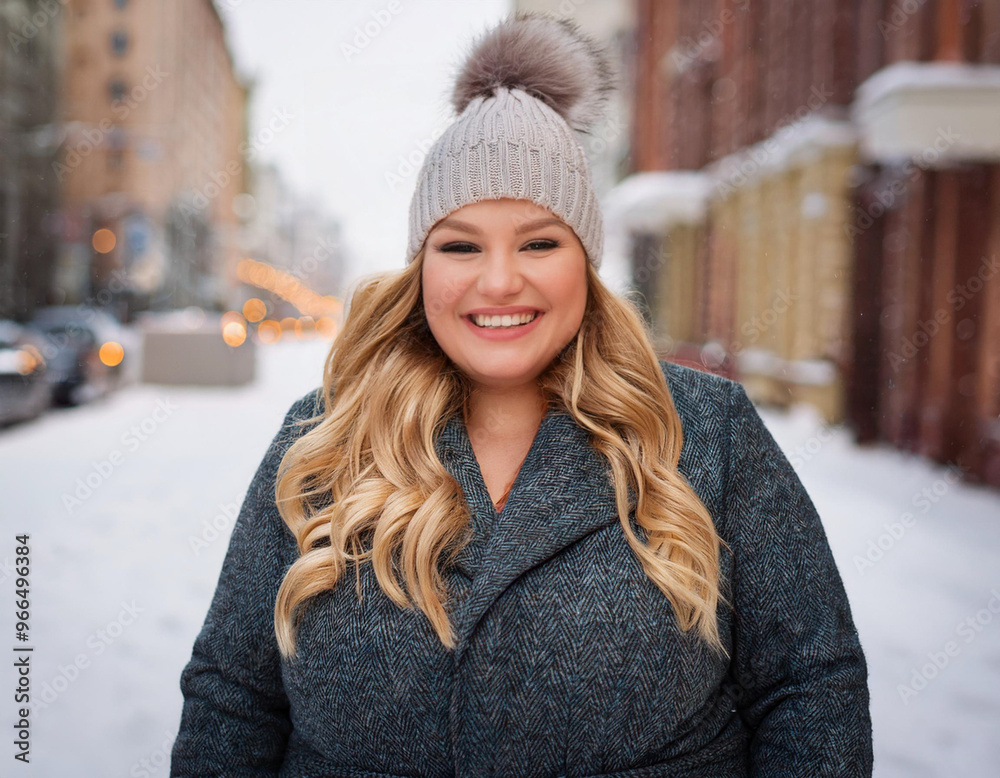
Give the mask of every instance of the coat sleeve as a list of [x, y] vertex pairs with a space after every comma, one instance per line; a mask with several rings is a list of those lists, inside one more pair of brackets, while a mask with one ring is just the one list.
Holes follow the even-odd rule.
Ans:
[[732, 595], [734, 608], [733, 671], [738, 688], [737, 711], [752, 733], [749, 774], [756, 777], [865, 778], [872, 776], [872, 736], [866, 661], [853, 620], [846, 592], [818, 513], [787, 457], [779, 448], [742, 386], [734, 381], [729, 408], [729, 464], [726, 505], [736, 547]]
[[280, 655], [273, 629], [273, 611], [276, 594], [287, 568], [288, 548], [294, 548], [294, 539], [278, 513], [274, 498], [275, 482], [279, 461], [302, 429], [293, 421], [314, 415], [318, 389], [293, 403], [254, 476], [236, 520], [215, 592], [202, 628], [195, 640], [191, 657], [181, 674], [180, 685], [184, 700], [179, 731], [172, 750], [170, 776], [278, 776], [292, 727], [281, 675]]

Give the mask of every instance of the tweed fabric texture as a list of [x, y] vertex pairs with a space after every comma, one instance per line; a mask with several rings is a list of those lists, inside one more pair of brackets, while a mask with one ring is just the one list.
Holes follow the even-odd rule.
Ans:
[[567, 411], [549, 408], [500, 515], [494, 510], [460, 415], [449, 419], [435, 444], [442, 462], [463, 488], [476, 537], [445, 575], [453, 591], [457, 649], [445, 651], [420, 610], [398, 608], [382, 593], [369, 566], [361, 568], [362, 599], [356, 597], [353, 570], [345, 584], [310, 601], [299, 630], [299, 659], [282, 661], [271, 627], [273, 604], [282, 576], [296, 556], [294, 540], [277, 513], [272, 494], [277, 464], [298, 433], [291, 423], [314, 414], [323, 400], [319, 388], [295, 402], [255, 474], [232, 535], [213, 600], [180, 682], [185, 702], [169, 775], [340, 776], [614, 776], [618, 778], [742, 778], [750, 776], [869, 777], [872, 773], [872, 736], [866, 663], [846, 594], [816, 508], [739, 383], [661, 361], [686, 435], [678, 468], [704, 501], [733, 553], [723, 550], [721, 572], [734, 612], [720, 608], [720, 630], [732, 660], [720, 659], [678, 628], [666, 598], [648, 579], [627, 543], [617, 516], [608, 467]]
[[560, 115], [542, 101], [522, 90], [499, 87], [493, 97], [476, 97], [434, 143], [421, 166], [409, 210], [409, 229], [406, 264], [410, 264], [419, 252], [429, 232], [437, 222], [464, 205], [488, 199], [511, 198], [529, 200], [550, 210], [574, 230], [595, 269], [600, 267], [603, 249], [603, 222], [584, 150], [574, 136], [574, 131]]

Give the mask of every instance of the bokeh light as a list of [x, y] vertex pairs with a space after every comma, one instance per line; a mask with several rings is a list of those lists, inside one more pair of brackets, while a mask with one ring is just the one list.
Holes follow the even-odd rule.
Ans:
[[92, 247], [99, 253], [105, 254], [111, 252], [115, 247], [117, 243], [117, 238], [112, 230], [105, 228], [101, 228], [94, 232], [92, 239]]
[[321, 316], [316, 323], [316, 330], [317, 334], [326, 339], [331, 340], [335, 338], [339, 328], [336, 320], [327, 316]]
[[114, 341], [108, 341], [101, 345], [99, 352], [100, 361], [105, 365], [111, 367], [119, 365], [122, 361], [124, 356], [124, 350], [121, 344]]
[[257, 334], [260, 342], [266, 344], [276, 343], [281, 340], [282, 334], [281, 325], [276, 321], [268, 319], [261, 322], [257, 328]]
[[220, 329], [224, 332], [227, 325], [235, 322], [246, 328], [246, 320], [240, 311], [230, 310], [223, 313], [220, 317]]
[[241, 321], [229, 321], [223, 328], [223, 338], [226, 344], [232, 347], [237, 347], [241, 345], [245, 342], [247, 334], [246, 326]]
[[250, 298], [244, 304], [242, 309], [243, 315], [249, 322], [259, 322], [266, 316], [267, 310], [266, 304], [260, 298]]

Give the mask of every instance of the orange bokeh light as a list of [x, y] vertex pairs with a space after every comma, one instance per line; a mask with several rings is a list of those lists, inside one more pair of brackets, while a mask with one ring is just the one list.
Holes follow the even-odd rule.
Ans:
[[116, 366], [122, 362], [124, 354], [124, 349], [119, 343], [112, 341], [108, 341], [101, 345], [99, 352], [99, 357], [102, 363], [108, 366]]
[[282, 332], [280, 324], [276, 321], [272, 320], [264, 320], [258, 326], [257, 331], [259, 340], [263, 343], [268, 344], [278, 342], [282, 336]]
[[115, 248], [117, 241], [115, 234], [110, 229], [104, 228], [96, 230], [92, 237], [92, 247], [99, 253], [106, 254], [110, 252]]
[[336, 320], [330, 317], [322, 316], [316, 321], [316, 332], [322, 337], [329, 340], [333, 340], [338, 332], [338, 326]]
[[219, 321], [220, 328], [223, 332], [228, 324], [236, 322], [245, 328], [247, 322], [239, 311], [232, 310], [228, 310], [221, 315]]
[[266, 316], [266, 304], [258, 298], [250, 298], [244, 304], [242, 310], [244, 317], [250, 322], [259, 322]]
[[223, 327], [223, 338], [226, 344], [232, 347], [237, 347], [241, 345], [245, 342], [247, 333], [245, 325], [241, 322], [237, 321], [231, 321]]

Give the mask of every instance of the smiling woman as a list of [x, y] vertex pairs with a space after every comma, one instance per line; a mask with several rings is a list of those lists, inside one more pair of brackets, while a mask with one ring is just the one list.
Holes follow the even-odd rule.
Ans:
[[484, 407], [496, 409], [517, 420], [520, 409], [537, 407], [540, 391], [534, 380], [570, 342], [580, 329], [587, 300], [587, 253], [571, 229], [540, 206], [525, 200], [504, 198], [467, 204], [436, 225], [428, 235], [422, 268], [423, 302], [430, 330], [438, 344], [479, 390], [466, 423], [485, 429], [488, 425], [480, 423]]
[[658, 360], [642, 315], [633, 303], [609, 291], [599, 276], [604, 229], [585, 156], [575, 134], [595, 122], [611, 82], [603, 52], [571, 23], [533, 14], [517, 14], [483, 36], [465, 63], [452, 98], [458, 116], [427, 154], [411, 203], [406, 268], [371, 278], [357, 289], [325, 366], [323, 385], [294, 403], [258, 470], [237, 520], [212, 604], [180, 683], [186, 699], [170, 775], [540, 776], [590, 775], [740, 778], [752, 775], [871, 776], [872, 756], [866, 662], [820, 518], [797, 476], [737, 382]]

